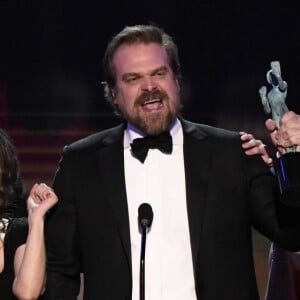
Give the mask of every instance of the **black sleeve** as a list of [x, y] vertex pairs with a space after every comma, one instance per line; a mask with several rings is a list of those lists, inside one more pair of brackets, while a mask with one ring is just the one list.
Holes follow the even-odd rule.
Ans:
[[26, 241], [28, 233], [28, 225], [27, 218], [23, 217], [24, 218], [18, 218], [12, 219], [8, 227], [7, 232], [5, 236], [5, 245], [7, 253], [11, 253], [14, 255], [15, 252], [18, 247], [26, 243]]
[[47, 262], [47, 283], [45, 299], [66, 300], [76, 300], [79, 292], [80, 282], [80, 259], [78, 243], [78, 237], [76, 215], [72, 195], [72, 186], [70, 176], [72, 172], [72, 163], [68, 163], [63, 159], [57, 172], [55, 177], [53, 187], [60, 201], [49, 214], [46, 221], [46, 240]]
[[27, 192], [23, 183], [22, 179], [19, 177], [16, 181], [14, 185], [14, 188], [16, 192], [16, 195], [14, 199], [10, 205], [7, 210], [7, 217], [16, 218], [23, 217], [27, 216], [27, 210], [26, 206]]

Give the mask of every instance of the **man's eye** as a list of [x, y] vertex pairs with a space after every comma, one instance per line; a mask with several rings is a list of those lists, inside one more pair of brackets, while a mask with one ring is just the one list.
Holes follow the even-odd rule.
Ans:
[[157, 71], [155, 74], [155, 76], [161, 77], [159, 76], [163, 76], [167, 73], [163, 70], [159, 70], [161, 71]]
[[131, 76], [124, 79], [126, 80], [124, 81], [129, 82], [133, 82], [139, 79], [138, 78], [137, 76]]

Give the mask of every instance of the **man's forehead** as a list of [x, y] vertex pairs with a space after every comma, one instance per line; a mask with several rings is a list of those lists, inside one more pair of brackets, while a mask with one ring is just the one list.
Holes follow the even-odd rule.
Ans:
[[113, 60], [117, 59], [120, 56], [126, 56], [130, 57], [135, 58], [136, 55], [151, 55], [157, 57], [163, 57], [163, 58], [167, 57], [167, 54], [163, 46], [157, 43], [152, 42], [148, 43], [137, 42], [135, 43], [124, 44], [117, 48], [113, 56]]
[[113, 65], [119, 69], [143, 68], [147, 68], [151, 67], [153, 69], [159, 68], [163, 66], [168, 66], [168, 57], [166, 52], [164, 48], [160, 45], [156, 43], [151, 43], [147, 44], [141, 43], [136, 43], [132, 44], [125, 44], [118, 48], [114, 55], [113, 60]]

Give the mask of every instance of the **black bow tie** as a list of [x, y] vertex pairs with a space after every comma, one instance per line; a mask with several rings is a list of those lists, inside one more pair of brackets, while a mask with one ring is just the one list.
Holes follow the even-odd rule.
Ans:
[[145, 160], [149, 149], [159, 149], [161, 152], [169, 154], [172, 153], [172, 138], [169, 132], [165, 132], [161, 134], [156, 136], [147, 136], [143, 138], [135, 138], [131, 144], [130, 143], [132, 154], [143, 163], [144, 163]]

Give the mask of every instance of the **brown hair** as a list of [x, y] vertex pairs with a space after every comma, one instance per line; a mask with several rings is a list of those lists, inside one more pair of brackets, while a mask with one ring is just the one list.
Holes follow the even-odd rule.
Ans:
[[154, 25], [136, 25], [134, 26], [127, 26], [120, 32], [114, 36], [107, 46], [103, 60], [105, 81], [104, 84], [104, 91], [105, 97], [110, 104], [114, 107], [113, 99], [111, 94], [111, 90], [115, 85], [115, 70], [114, 66], [112, 62], [115, 53], [119, 47], [125, 44], [144, 43], [146, 44], [151, 43], [156, 43], [161, 45], [165, 49], [168, 56], [170, 65], [175, 76], [180, 80], [180, 64], [178, 54], [178, 49], [171, 36], [167, 34], [160, 28]]

